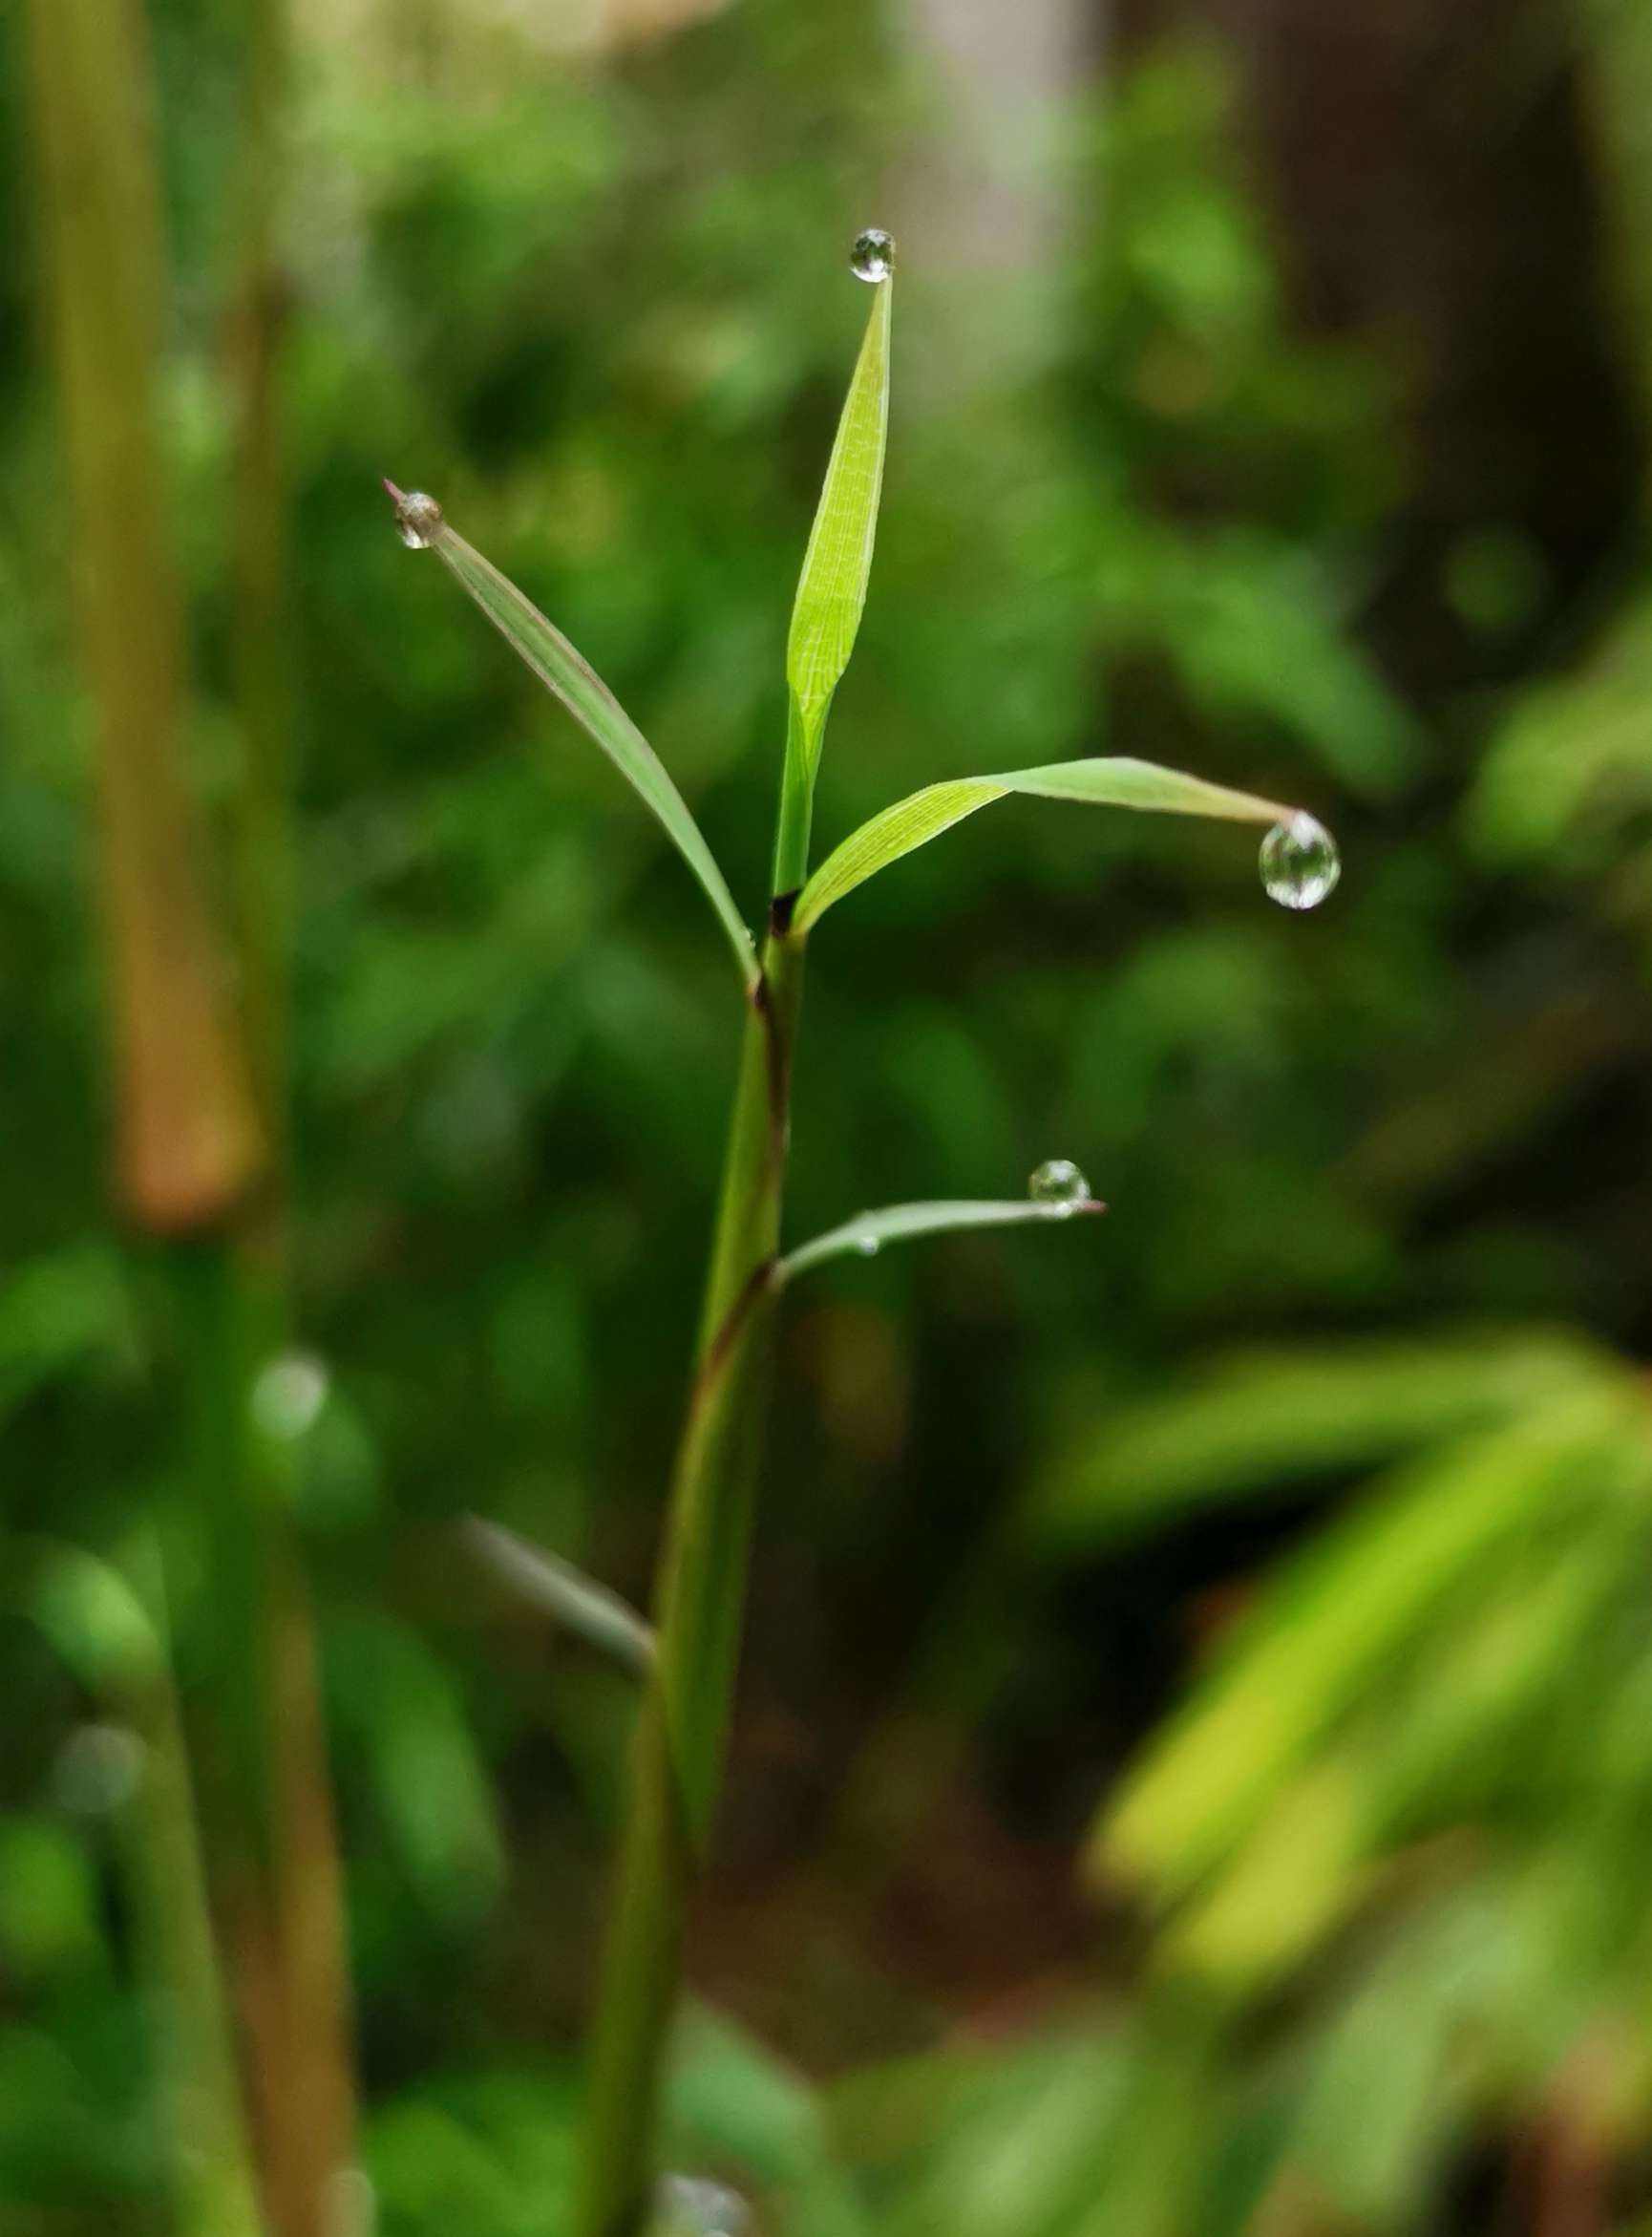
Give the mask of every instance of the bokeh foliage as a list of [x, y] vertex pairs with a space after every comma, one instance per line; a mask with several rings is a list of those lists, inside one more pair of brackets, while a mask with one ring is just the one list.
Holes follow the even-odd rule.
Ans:
[[[835, 911], [818, 943], [798, 1082], [794, 1239], [861, 1205], [925, 1196], [999, 1196], [1051, 1152], [1074, 1155], [1112, 1207], [1105, 1224], [1048, 1240], [972, 1235], [835, 1270], [798, 1296], [785, 1338], [724, 1888], [696, 1937], [701, 1984], [754, 2031], [709, 2014], [688, 2030], [676, 2116], [683, 2163], [722, 2171], [802, 2237], [1483, 2228], [1489, 2197], [1533, 2225], [1557, 2184], [1628, 2231], [1652, 2135], [1643, 1861], [1652, 1839], [1644, 1339], [1647, 589], [1631, 554], [1564, 591], [1517, 520], [1469, 524], [1442, 592], [1467, 636], [1516, 647], [1495, 695], [1401, 689], [1405, 661], [1370, 624], [1394, 523], [1420, 501], [1408, 444], [1420, 376], [1384, 336], [1326, 339], [1292, 309], [1239, 73], [1216, 48], [1151, 49], [1073, 88], [1055, 305], [1014, 268], [926, 268], [920, 181], [945, 103], [877, 11], [756, 0], [652, 44], [570, 57], [478, 11], [307, 18], [295, 115], [290, 428], [303, 689], [295, 1045], [304, 1342], [328, 1363], [329, 1391], [296, 1486], [324, 1615], [371, 2128], [388, 2237], [556, 2226], [568, 2156], [596, 1872], [610, 1844], [626, 1683], [470, 1575], [451, 1532], [469, 1512], [503, 1520], [637, 1591], [647, 1570], [734, 1058], [725, 967], [696, 895], [596, 757], [455, 601], [398, 548], [377, 477], [433, 488], [638, 715], [754, 917], [761, 905], [785, 703], [787, 609], [861, 308], [840, 251], [869, 218], [902, 234], [895, 416], [872, 595], [816, 811], [822, 848], [896, 795], [967, 771], [1139, 753], [1324, 810], [1345, 842], [1335, 904], [1305, 924], [1266, 908], [1246, 844], [1203, 827], [1070, 817], [1014, 801], [917, 856]], [[118, 1556], [135, 1515], [167, 1494], [178, 1384], [151, 1269], [110, 1232], [61, 470], [38, 344], [37, 290], [21, 264], [0, 280], [1, 1410], [11, 1587], [0, 1631], [0, 2232], [158, 2227], [158, 2162], [117, 1838], [97, 1783], [74, 1777], [87, 1728], [119, 1715], [119, 1602], [55, 1549]], [[208, 0], [155, 0], [170, 224], [180, 275], [167, 419], [200, 683], [192, 739], [208, 804], [222, 803], [232, 742], [221, 373], [238, 51]], [[1624, 123], [1648, 83], [1628, 8], [1578, 12], [1603, 198], [1630, 268], [1652, 223]], [[9, 235], [26, 237], [21, 74], [0, 56]], [[990, 315], [1024, 330], [1010, 372], [949, 380], [958, 337]]]

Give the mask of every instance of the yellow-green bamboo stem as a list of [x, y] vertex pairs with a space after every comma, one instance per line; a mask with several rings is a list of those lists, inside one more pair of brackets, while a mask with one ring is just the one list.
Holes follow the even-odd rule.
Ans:
[[100, 881], [116, 1046], [116, 1156], [119, 1200], [137, 1224], [155, 1232], [183, 1232], [213, 1223], [246, 1192], [261, 1163], [258, 1124], [229, 1025], [221, 962], [196, 866], [191, 812], [178, 755], [182, 668], [180, 603], [165, 524], [154, 395], [161, 317], [161, 251], [141, 16], [132, 0], [30, 0], [43, 254], [51, 284], [82, 637], [101, 736], [97, 762]]

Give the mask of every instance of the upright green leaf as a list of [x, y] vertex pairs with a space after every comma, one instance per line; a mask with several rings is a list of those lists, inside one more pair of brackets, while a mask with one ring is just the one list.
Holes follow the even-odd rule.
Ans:
[[865, 880], [989, 803], [1014, 793], [1089, 805], [1107, 805], [1152, 813], [1186, 815], [1271, 825], [1288, 820], [1297, 810], [1132, 757], [1082, 759], [1022, 771], [936, 783], [882, 810], [842, 842], [806, 884], [793, 919], [795, 932], [806, 933], [826, 910]]
[[831, 701], [852, 653], [865, 602], [880, 496], [886, 441], [893, 280], [878, 283], [863, 342], [838, 426], [797, 587], [788, 643], [789, 722], [774, 877], [776, 892], [793, 891], [805, 877], [814, 788]]
[[459, 584], [534, 673], [570, 712], [624, 775], [659, 821], [696, 876], [731, 940], [744, 979], [752, 985], [757, 976], [753, 942], [724, 877], [683, 797], [651, 747], [611, 692], [574, 647], [529, 599], [447, 523], [439, 506], [421, 493], [407, 497], [388, 482], [405, 542], [434, 550]]

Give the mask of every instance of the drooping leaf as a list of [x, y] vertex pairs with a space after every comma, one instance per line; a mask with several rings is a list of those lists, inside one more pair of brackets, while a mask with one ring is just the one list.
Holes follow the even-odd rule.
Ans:
[[[550, 620], [513, 584], [448, 524], [435, 507], [419, 519], [424, 541], [534, 673], [570, 712], [630, 783], [690, 866], [729, 936], [745, 981], [753, 983], [756, 969], [752, 940], [721, 870], [681, 794], [653, 749], [601, 678]], [[390, 485], [401, 510], [408, 502]]]
[[1185, 815], [1270, 825], [1289, 820], [1296, 809], [1128, 756], [1084, 759], [980, 778], [949, 780], [931, 785], [880, 812], [844, 841], [807, 882], [794, 915], [794, 930], [805, 934], [828, 908], [867, 879], [988, 803], [1013, 794], [1154, 813]]
[[873, 1256], [886, 1243], [965, 1229], [1058, 1223], [1077, 1214], [1096, 1214], [1107, 1208], [1098, 1202], [1050, 1203], [1017, 1198], [1013, 1200], [938, 1200], [895, 1205], [865, 1213], [812, 1240], [779, 1261], [773, 1272], [776, 1285], [787, 1283], [801, 1273], [840, 1255]]
[[652, 1630], [623, 1598], [561, 1559], [531, 1544], [502, 1525], [473, 1514], [459, 1525], [466, 1545], [492, 1575], [515, 1594], [636, 1675], [644, 1678], [655, 1664], [656, 1639]]
[[806, 873], [809, 825], [813, 794], [831, 701], [852, 653], [865, 602], [879, 503], [886, 444], [893, 279], [878, 284], [864, 339], [840, 418], [796, 591], [787, 648], [789, 719], [775, 871], [776, 891], [792, 891]]

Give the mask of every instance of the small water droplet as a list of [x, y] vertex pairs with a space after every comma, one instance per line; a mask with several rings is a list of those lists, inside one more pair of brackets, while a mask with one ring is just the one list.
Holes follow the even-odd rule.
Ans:
[[1028, 1195], [1031, 1201], [1064, 1216], [1091, 1201], [1090, 1185], [1081, 1169], [1070, 1159], [1053, 1159], [1041, 1163], [1029, 1177]]
[[137, 1792], [143, 1771], [145, 1752], [141, 1741], [129, 1730], [108, 1723], [88, 1723], [74, 1733], [60, 1751], [53, 1769], [53, 1788], [61, 1806], [78, 1816], [93, 1817], [106, 1816], [127, 1803]]
[[850, 255], [851, 270], [862, 281], [875, 285], [887, 281], [894, 267], [896, 245], [893, 236], [883, 228], [870, 227], [861, 232], [853, 243]]
[[291, 1442], [307, 1435], [315, 1424], [329, 1393], [329, 1375], [324, 1363], [310, 1354], [295, 1352], [279, 1354], [262, 1370], [253, 1384], [248, 1404], [256, 1426], [271, 1438]]
[[429, 548], [445, 522], [441, 505], [426, 493], [419, 491], [405, 494], [392, 491], [397, 530], [404, 544], [413, 549]]
[[859, 1254], [865, 1257], [877, 1256], [880, 1248], [880, 1240], [875, 1233], [863, 1232], [856, 1238], [856, 1247]]
[[751, 2237], [752, 2223], [749, 2207], [737, 2193], [718, 2183], [681, 2174], [667, 2174], [660, 2180], [656, 2199], [658, 2218], [655, 2237]]
[[1312, 816], [1300, 812], [1272, 827], [1261, 842], [1259, 861], [1261, 879], [1268, 896], [1281, 905], [1296, 910], [1308, 910], [1323, 902], [1336, 886], [1342, 870], [1336, 844], [1329, 832]]

